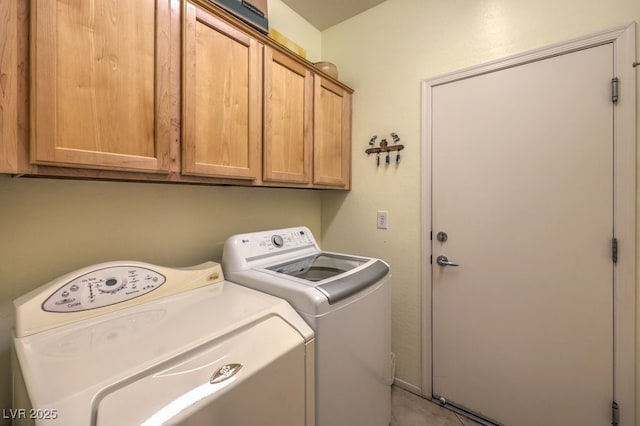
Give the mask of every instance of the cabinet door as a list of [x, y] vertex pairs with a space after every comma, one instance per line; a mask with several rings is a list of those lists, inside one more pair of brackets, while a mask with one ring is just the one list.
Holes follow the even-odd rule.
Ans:
[[264, 146], [263, 177], [265, 181], [304, 183], [310, 183], [312, 141], [313, 77], [309, 69], [280, 52], [267, 48], [265, 52]]
[[318, 185], [327, 185], [349, 190], [350, 184], [351, 138], [351, 94], [336, 84], [315, 75], [314, 104], [314, 161], [313, 184]]
[[147, 0], [125, 1], [99, 0], [32, 0], [32, 110], [31, 159], [32, 163], [82, 167], [166, 172], [169, 168], [169, 29], [170, 0]]
[[230, 26], [203, 10], [187, 2], [185, 11], [183, 85], [183, 154], [182, 173], [197, 175], [246, 179], [258, 179], [261, 167], [262, 95], [262, 45], [247, 35]]

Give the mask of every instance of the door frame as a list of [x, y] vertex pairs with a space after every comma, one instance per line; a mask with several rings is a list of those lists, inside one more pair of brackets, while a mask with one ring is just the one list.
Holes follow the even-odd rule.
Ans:
[[[636, 333], [635, 313], [636, 307], [636, 159], [636, 75], [632, 64], [635, 59], [635, 23], [512, 56], [421, 81], [421, 111], [421, 259], [429, 259], [431, 255], [431, 177], [432, 145], [431, 124], [433, 87], [458, 80], [492, 72], [608, 43], [613, 43], [614, 53], [614, 74], [619, 80], [619, 98], [614, 108], [614, 221], [619, 250], [618, 259], [614, 271], [616, 283], [614, 293], [614, 397], [619, 406], [620, 425], [635, 425]], [[432, 397], [432, 265], [423, 261], [421, 271], [421, 363], [422, 375], [421, 392], [424, 397]]]

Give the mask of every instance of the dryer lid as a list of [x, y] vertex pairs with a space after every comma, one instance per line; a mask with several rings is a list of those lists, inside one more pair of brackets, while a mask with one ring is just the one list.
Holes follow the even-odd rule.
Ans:
[[127, 378], [111, 386], [108, 391], [98, 395], [94, 402], [98, 426], [119, 424], [154, 425], [168, 424], [197, 425], [205, 421], [224, 424], [258, 424], [304, 424], [304, 398], [298, 394], [298, 403], [272, 409], [273, 404], [262, 395], [275, 391], [289, 392], [293, 394], [304, 393], [305, 386], [304, 367], [304, 339], [286, 320], [277, 316], [268, 316], [250, 326], [233, 331], [219, 341], [207, 343], [139, 375]]
[[208, 342], [217, 341], [235, 330], [246, 328], [266, 317], [282, 317], [306, 341], [313, 339], [313, 332], [284, 300], [224, 281], [195, 289], [64, 326], [13, 340], [17, 358], [33, 408], [51, 407], [58, 410], [60, 424], [90, 424], [86, 416], [92, 401], [97, 394], [128, 377], [135, 376]]

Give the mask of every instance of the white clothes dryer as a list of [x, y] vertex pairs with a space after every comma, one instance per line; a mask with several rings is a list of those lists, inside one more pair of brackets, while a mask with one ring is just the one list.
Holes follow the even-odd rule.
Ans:
[[9, 412], [16, 423], [74, 426], [147, 425], [293, 425], [314, 425], [314, 337], [311, 329], [284, 300], [225, 281], [219, 264], [211, 262], [185, 269], [173, 269], [138, 262], [105, 263], [84, 268], [57, 279], [15, 300], [13, 408]]
[[282, 298], [288, 301], [315, 332], [316, 346], [316, 425], [321, 426], [382, 426], [390, 424], [390, 386], [392, 379], [390, 332], [391, 327], [390, 268], [383, 260], [321, 251], [309, 228], [298, 227], [235, 235], [225, 241], [222, 263], [225, 274], [229, 280]]

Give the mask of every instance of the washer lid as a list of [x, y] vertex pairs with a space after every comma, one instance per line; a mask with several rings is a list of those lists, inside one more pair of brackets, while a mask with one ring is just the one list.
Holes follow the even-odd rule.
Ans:
[[[329, 305], [349, 297], [380, 281], [389, 272], [389, 268], [383, 261], [326, 252], [317, 254], [267, 267], [265, 269], [307, 281], [323, 293], [329, 299]], [[360, 268], [352, 274], [347, 273], [357, 268]]]
[[345, 273], [366, 263], [369, 259], [332, 253], [325, 253], [320, 253], [266, 267], [265, 269], [292, 276], [313, 282], [320, 281]]
[[318, 288], [326, 294], [329, 300], [329, 305], [347, 298], [381, 281], [389, 272], [389, 268], [387, 264], [379, 260], [375, 260], [373, 263], [362, 269], [356, 274], [350, 274], [342, 275], [328, 282], [318, 285]]

